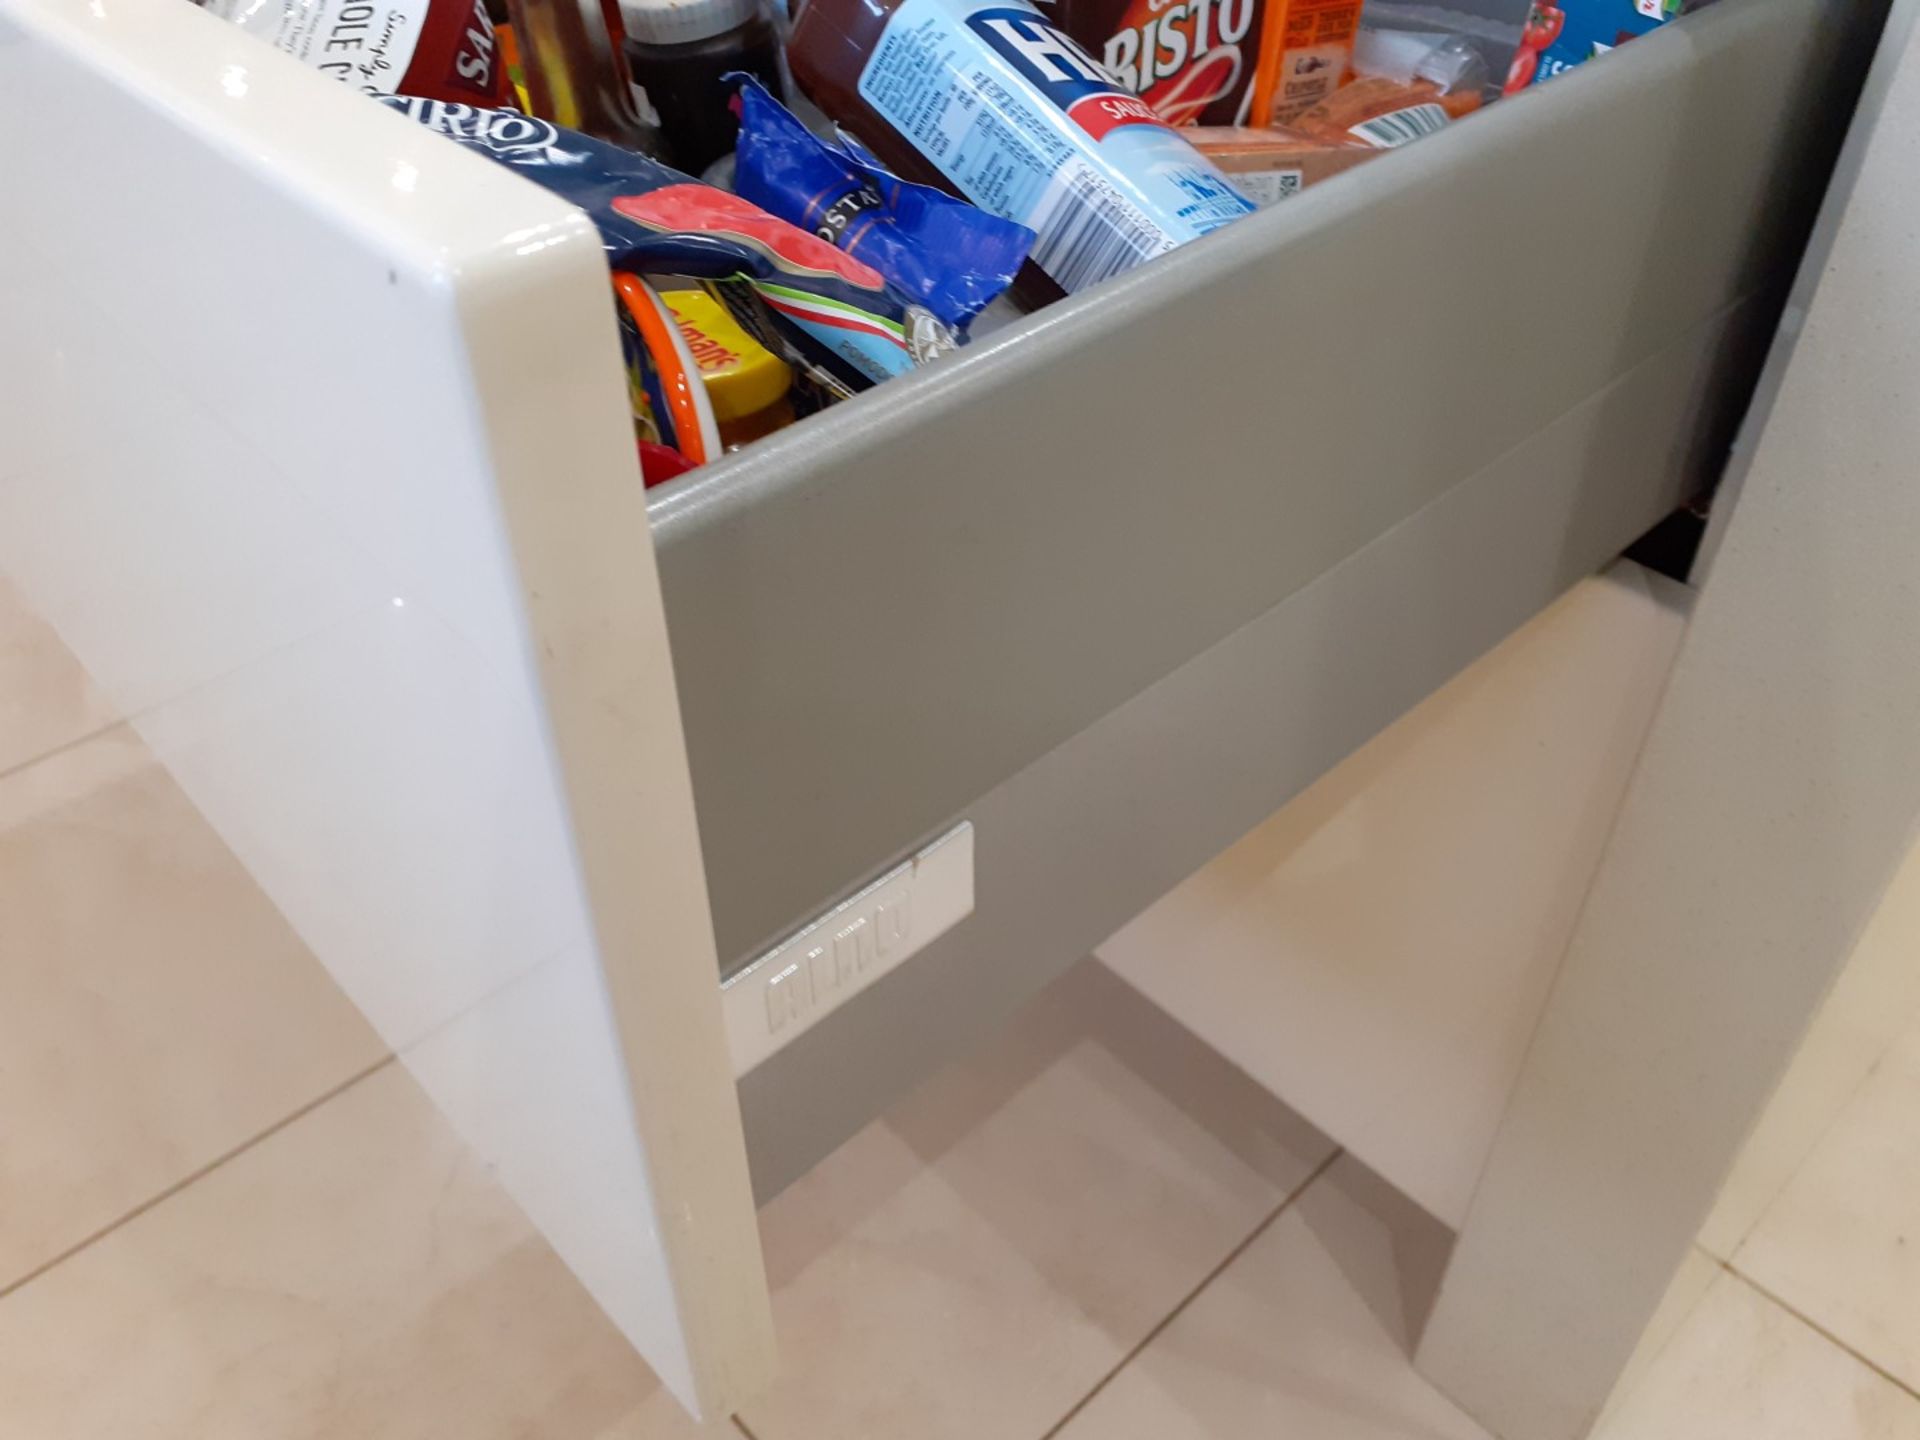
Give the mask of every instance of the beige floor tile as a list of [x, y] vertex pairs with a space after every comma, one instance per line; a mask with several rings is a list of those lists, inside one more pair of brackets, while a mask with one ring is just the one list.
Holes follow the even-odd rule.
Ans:
[[1748, 1140], [1699, 1237], [1699, 1245], [1720, 1259], [1728, 1261], [1879, 1061], [1901, 1037], [1920, 1005], [1920, 847], [1916, 847], [1903, 862], [1835, 985], [1823, 1003], [1790, 1068]]
[[0, 778], [0, 1138], [0, 1289], [377, 1061], [384, 1051], [374, 1035], [130, 730], [120, 727]]
[[1098, 965], [1085, 963], [1052, 988], [995, 1047], [941, 1075], [838, 1152], [762, 1212], [785, 1374], [770, 1395], [742, 1415], [759, 1440], [930, 1440], [934, 1437], [1037, 1437], [1060, 1418], [1332, 1151], [1324, 1139]]
[[1920, 1435], [1920, 1403], [1734, 1276], [1723, 1272], [1641, 1381], [1596, 1432], [1593, 1440], [1916, 1440]]
[[679, 1440], [699, 1433], [397, 1064], [387, 1066], [0, 1301], [0, 1435], [9, 1440], [438, 1440]]
[[1059, 1440], [1465, 1440], [1486, 1440], [1485, 1433], [1413, 1371], [1409, 1340], [1438, 1280], [1451, 1239], [1448, 1231], [1351, 1159], [1343, 1156], [1238, 1257], [1067, 1425]]
[[1633, 1353], [1616, 1382], [1602, 1417], [1604, 1422], [1631, 1395], [1722, 1273], [1719, 1260], [1697, 1246], [1690, 1247]]
[[1573, 589], [1099, 947], [1101, 958], [1436, 1215], [1457, 1227], [1464, 1217], [1685, 627], [1687, 591], [1626, 563]]
[[115, 712], [70, 651], [4, 574], [0, 574], [0, 775], [113, 723]]
[[1733, 1265], [1769, 1292], [1913, 1388], [1920, 1389], [1920, 1029], [1914, 1029], [1886, 1055], [1736, 1252]]

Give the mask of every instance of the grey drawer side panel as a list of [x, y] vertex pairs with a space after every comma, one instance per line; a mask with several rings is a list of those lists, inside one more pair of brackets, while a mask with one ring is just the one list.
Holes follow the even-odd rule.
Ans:
[[915, 836], [1293, 592], [1792, 262], [1807, 178], [1845, 114], [1834, 77], [1855, 6], [1843, 0], [1730, 0], [1603, 61], [1241, 224], [929, 373], [887, 387], [662, 495], [653, 512], [722, 956], [739, 957], [894, 855]]
[[1763, 346], [1772, 306], [1758, 300], [1666, 352], [959, 813], [976, 823], [978, 910], [959, 927], [742, 1079], [740, 1092], [757, 1195], [775, 1194], [941, 1062], [970, 1046], [1055, 975], [1594, 568], [1683, 493], [1698, 463], [1696, 436], [1726, 435], [1750, 375], [1710, 377], [1715, 353], [1753, 354]]

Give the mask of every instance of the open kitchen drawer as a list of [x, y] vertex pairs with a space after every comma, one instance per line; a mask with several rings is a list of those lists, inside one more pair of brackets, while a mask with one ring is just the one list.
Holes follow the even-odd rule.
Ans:
[[[1763, 352], [1873, 39], [1871, 0], [1727, 0], [1606, 60], [1343, 177], [642, 499], [596, 239], [578, 212], [173, 0], [0, 0], [0, 112], [15, 137], [0, 245], [0, 362], [10, 443], [0, 462], [0, 574], [53, 629], [339, 983], [666, 1381], [692, 1406], [724, 1413], [766, 1377], [772, 1360], [745, 1157], [763, 1194], [790, 1180], [866, 1116], [1712, 478]], [[734, 1083], [717, 979], [964, 821], [974, 858], [952, 930], [839, 1007], [790, 1010], [784, 1043]], [[728, 1002], [765, 1015], [782, 965], [737, 976]]]
[[[1860, 76], [1878, 10], [1789, 0], [1738, 0], [1299, 197], [974, 349], [953, 365], [872, 395], [661, 492], [651, 507], [721, 953], [731, 966], [962, 819], [974, 821], [977, 909], [968, 922], [786, 1044], [742, 1079], [755, 1180], [764, 1196], [794, 1178], [881, 1107], [1529, 616], [1711, 481], [1740, 416]], [[786, 953], [737, 985], [776, 979]]]

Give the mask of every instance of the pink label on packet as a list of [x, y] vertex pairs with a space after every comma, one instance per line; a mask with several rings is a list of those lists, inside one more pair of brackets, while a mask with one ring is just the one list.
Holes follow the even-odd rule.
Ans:
[[884, 278], [878, 271], [808, 232], [775, 217], [739, 197], [703, 184], [670, 185], [644, 194], [618, 197], [612, 201], [612, 210], [661, 232], [709, 232], [755, 246], [776, 260], [791, 273], [831, 275], [872, 290], [884, 289]]

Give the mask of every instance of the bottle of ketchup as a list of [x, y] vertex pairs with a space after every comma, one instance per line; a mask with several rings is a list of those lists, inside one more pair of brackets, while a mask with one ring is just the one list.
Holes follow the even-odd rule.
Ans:
[[364, 92], [380, 96], [400, 94], [491, 108], [507, 103], [507, 71], [483, 0], [263, 0], [200, 0], [206, 11], [239, 25], [309, 65]]
[[788, 43], [788, 61], [795, 79], [820, 107], [900, 174], [947, 190], [1037, 232], [1031, 262], [1058, 291], [1073, 293], [1215, 229], [1254, 209], [1219, 170], [1138, 98], [1116, 87], [1105, 70], [1027, 0], [805, 0]]

